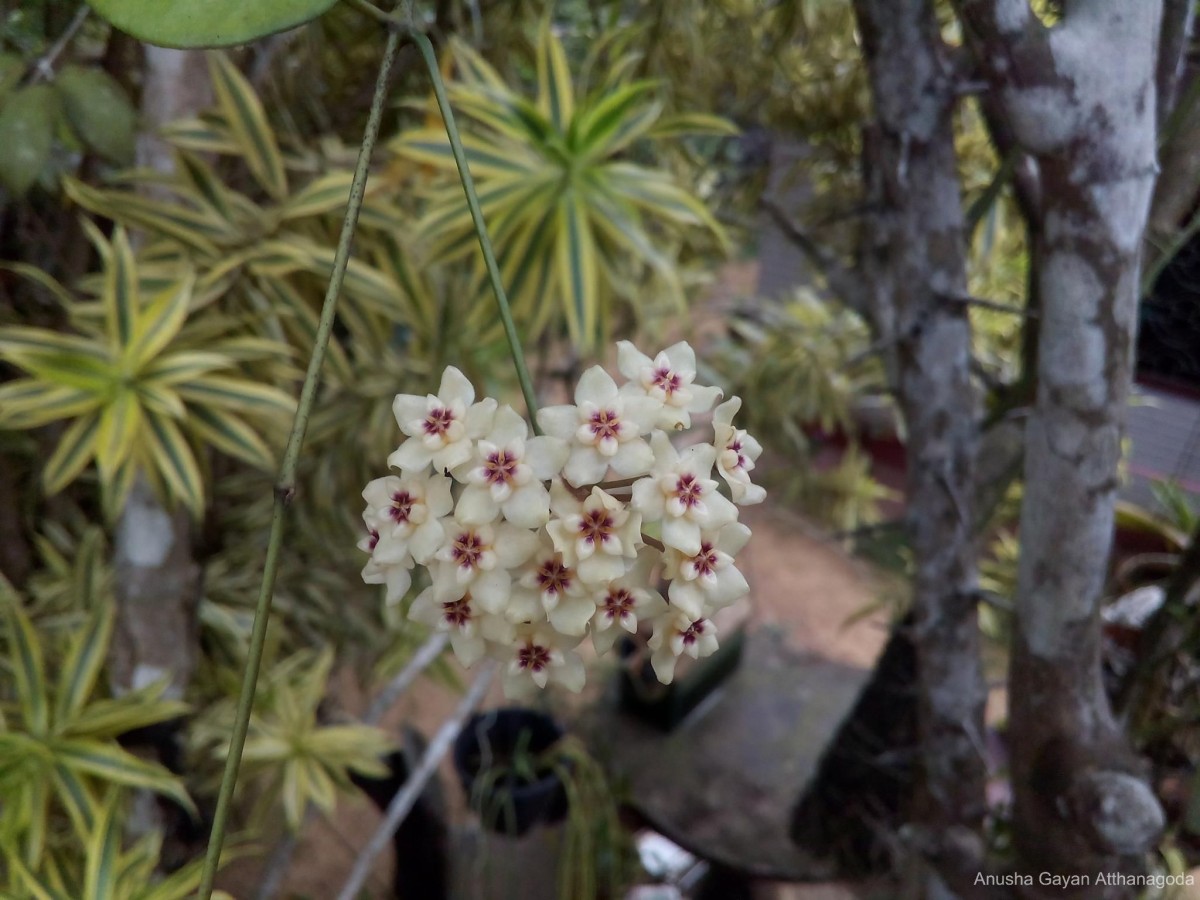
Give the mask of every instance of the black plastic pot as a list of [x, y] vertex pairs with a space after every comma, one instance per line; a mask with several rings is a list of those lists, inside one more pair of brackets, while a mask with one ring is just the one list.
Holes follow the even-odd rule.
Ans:
[[529, 760], [539, 757], [563, 737], [563, 729], [550, 717], [533, 710], [521, 708], [504, 708], [477, 714], [469, 720], [456, 739], [453, 756], [455, 767], [471, 807], [479, 813], [485, 827], [502, 834], [520, 837], [536, 824], [549, 824], [563, 820], [567, 811], [567, 797], [564, 785], [552, 768], [541, 767], [530, 771]]

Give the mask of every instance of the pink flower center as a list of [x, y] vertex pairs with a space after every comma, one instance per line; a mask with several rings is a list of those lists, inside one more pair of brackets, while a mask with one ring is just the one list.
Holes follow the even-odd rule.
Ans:
[[603, 544], [612, 534], [614, 523], [613, 517], [603, 508], [584, 512], [581, 518], [579, 529], [580, 536], [590, 544]]
[[484, 463], [485, 477], [488, 484], [507, 484], [513, 481], [519, 461], [516, 455], [506, 450], [490, 453]]
[[605, 597], [603, 609], [606, 616], [611, 620], [621, 619], [632, 611], [636, 600], [627, 588], [609, 589]]
[[701, 502], [703, 494], [703, 486], [695, 476], [689, 473], [685, 473], [678, 478], [675, 490], [676, 495], [685, 508], [692, 508]]
[[729, 444], [727, 449], [736, 453], [737, 461], [733, 468], [740, 469], [744, 468], [747, 461], [741, 452], [743, 448], [743, 443], [739, 437]]
[[373, 552], [379, 542], [380, 536], [378, 531], [374, 529], [369, 529], [368, 542], [368, 552]]
[[539, 672], [549, 666], [550, 660], [550, 649], [530, 642], [517, 651], [517, 662], [520, 669], [535, 672]]
[[453, 627], [463, 627], [472, 620], [471, 595], [468, 593], [460, 599], [442, 603], [442, 610], [443, 620]]
[[467, 531], [456, 537], [452, 544], [451, 554], [455, 562], [464, 569], [476, 568], [486, 548], [481, 538], [474, 531]]
[[537, 582], [543, 592], [561, 596], [571, 585], [575, 573], [557, 558], [546, 562], [538, 567], [536, 575]]
[[717, 564], [717, 554], [712, 544], [708, 542], [702, 543], [700, 552], [691, 559], [691, 563], [698, 577], [708, 576], [715, 573]]
[[426, 434], [432, 436], [444, 436], [455, 419], [453, 411], [444, 407], [437, 407], [427, 414], [423, 422], [423, 428]]
[[699, 637], [703, 635], [707, 628], [707, 623], [705, 619], [701, 618], [693, 622], [681, 635], [682, 640], [685, 645], [689, 645], [694, 644]]
[[671, 371], [669, 367], [660, 367], [655, 369], [652, 378], [652, 384], [663, 390], [666, 394], [669, 397], [680, 388], [681, 380], [679, 376]]
[[407, 490], [399, 490], [392, 494], [389, 514], [394, 521], [401, 524], [408, 522], [414, 504], [416, 500]]
[[591, 414], [589, 425], [593, 434], [599, 441], [606, 438], [619, 439], [621, 423], [618, 415], [615, 411], [608, 409], [601, 409]]

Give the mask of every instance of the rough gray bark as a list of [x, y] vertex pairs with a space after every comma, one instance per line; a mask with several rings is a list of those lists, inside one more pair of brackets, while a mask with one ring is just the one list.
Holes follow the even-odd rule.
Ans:
[[[960, 11], [1021, 147], [1038, 158], [1042, 192], [1039, 281], [1042, 305], [1037, 397], [1027, 422], [1017, 613], [1010, 676], [1010, 737], [1015, 798], [1014, 831], [1022, 871], [1089, 874], [1130, 868], [1158, 835], [1163, 815], [1112, 715], [1100, 681], [1098, 610], [1111, 540], [1124, 409], [1129, 389], [1138, 297], [1139, 251], [1154, 182], [1156, 127], [1155, 76], [1162, 1], [1068, 0], [1061, 23], [1048, 31], [1031, 15], [1026, 0], [961, 0]], [[1090, 896], [1127, 896], [1128, 889], [1093, 887]]]
[[[116, 571], [117, 615], [110, 665], [114, 688], [126, 690], [167, 675], [170, 679], [169, 694], [181, 698], [196, 666], [197, 638], [196, 609], [199, 597], [200, 571], [192, 556], [190, 523], [186, 511], [166, 511], [143, 479], [138, 478], [117, 524], [114, 545], [114, 567]], [[158, 135], [157, 129], [168, 122], [197, 113], [211, 102], [208, 73], [202, 52], [183, 51], [147, 46], [142, 104], [143, 133], [138, 136], [137, 151], [139, 165], [167, 173], [175, 166], [169, 147]]]
[[979, 421], [976, 394], [970, 379], [970, 330], [966, 304], [957, 301], [966, 295], [964, 224], [952, 129], [956, 85], [930, 0], [855, 0], [874, 101], [875, 122], [863, 135], [869, 209], [877, 210], [864, 221], [860, 265], [867, 315], [892, 351], [887, 364], [907, 429], [907, 492], [909, 536], [914, 559], [914, 640], [918, 658], [919, 784], [914, 811], [918, 833], [915, 843], [930, 864], [919, 875], [921, 897], [951, 896], [968, 886], [981, 865], [981, 845], [976, 837], [984, 810], [983, 707], [986, 693], [980, 665], [972, 504]]
[[[1152, 202], [1148, 232], [1147, 263], [1154, 261], [1181, 226], [1186, 215], [1193, 208], [1200, 185], [1200, 104], [1193, 93], [1199, 73], [1186, 65], [1187, 49], [1194, 27], [1194, 4], [1189, 0], [1164, 0], [1159, 57], [1156, 74], [1157, 94], [1157, 121], [1163, 140], [1160, 155], [1160, 173]], [[1186, 102], [1186, 108], [1176, 108], [1182, 97]]]

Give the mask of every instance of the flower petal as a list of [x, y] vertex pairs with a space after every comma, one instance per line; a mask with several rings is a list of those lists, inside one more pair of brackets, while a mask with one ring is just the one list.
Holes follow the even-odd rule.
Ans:
[[497, 518], [500, 512], [500, 505], [495, 501], [489, 488], [478, 484], [470, 484], [464, 489], [455, 509], [455, 517], [461, 522], [468, 524], [488, 524]]
[[530, 482], [513, 491], [511, 495], [501, 506], [505, 518], [514, 525], [523, 528], [538, 528], [547, 523], [550, 515], [550, 494], [540, 482]]
[[423, 472], [432, 462], [433, 454], [423, 443], [419, 438], [410, 438], [388, 457], [387, 462], [390, 467], [398, 468], [406, 472]]
[[535, 416], [543, 432], [570, 443], [574, 443], [574, 437], [580, 423], [580, 416], [577, 407], [573, 405], [561, 405], [540, 408]]
[[621, 444], [615, 453], [608, 461], [614, 470], [623, 477], [628, 478], [636, 477], [649, 473], [655, 462], [654, 454], [649, 445], [643, 440], [639, 438]]
[[444, 403], [449, 404], [456, 400], [461, 400], [465, 406], [470, 406], [475, 400], [475, 390], [469, 379], [456, 367], [448, 366], [443, 373], [438, 393], [439, 399]]
[[613, 380], [601, 366], [594, 366], [583, 372], [575, 391], [575, 399], [577, 406], [587, 401], [599, 405], [607, 405], [616, 399], [618, 392], [617, 386]]

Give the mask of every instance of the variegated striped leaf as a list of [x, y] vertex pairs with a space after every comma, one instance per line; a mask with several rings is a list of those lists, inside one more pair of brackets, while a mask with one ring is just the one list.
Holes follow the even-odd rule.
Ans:
[[287, 195], [288, 187], [282, 157], [260, 101], [252, 87], [223, 52], [212, 51], [207, 54], [212, 82], [222, 114], [251, 172], [269, 196], [282, 201]]
[[95, 456], [99, 429], [99, 412], [93, 411], [78, 418], [63, 434], [42, 472], [43, 487], [48, 495], [53, 495], [72, 482]]

